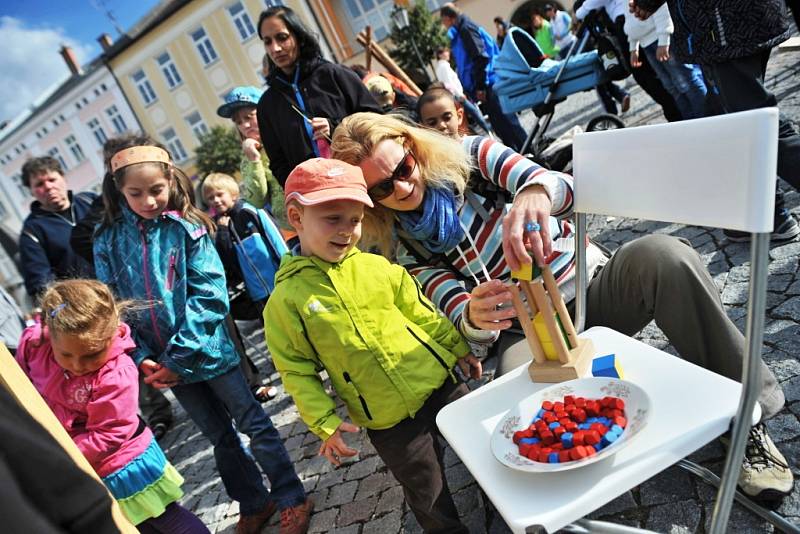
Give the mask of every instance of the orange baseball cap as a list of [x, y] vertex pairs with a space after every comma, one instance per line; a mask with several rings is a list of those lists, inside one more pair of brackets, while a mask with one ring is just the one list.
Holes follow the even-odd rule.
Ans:
[[313, 158], [296, 166], [289, 175], [284, 187], [285, 201], [295, 200], [302, 205], [309, 206], [336, 200], [353, 200], [371, 207], [375, 206], [367, 193], [367, 186], [360, 168], [336, 159]]

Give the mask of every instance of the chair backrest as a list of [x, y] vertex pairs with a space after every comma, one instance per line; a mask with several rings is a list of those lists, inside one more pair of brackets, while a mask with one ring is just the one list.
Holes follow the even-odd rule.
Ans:
[[772, 232], [777, 160], [778, 108], [763, 108], [733, 114], [681, 122], [578, 134], [574, 141], [575, 211], [731, 229], [749, 232]]

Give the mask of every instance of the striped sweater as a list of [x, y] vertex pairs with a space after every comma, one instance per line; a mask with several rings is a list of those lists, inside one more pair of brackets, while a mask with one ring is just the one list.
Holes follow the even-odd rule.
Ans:
[[[426, 263], [400, 243], [397, 249], [397, 261], [419, 280], [427, 297], [438, 306], [470, 341], [491, 342], [498, 334], [477, 330], [464, 321], [464, 313], [470, 294], [463, 281], [470, 280], [475, 284], [492, 279], [508, 280], [510, 273], [502, 251], [502, 221], [511, 206], [469, 191], [458, 209], [459, 218], [466, 236], [457, 247], [444, 254], [443, 261], [430, 261]], [[480, 136], [463, 137], [462, 146], [471, 157], [480, 177], [515, 195], [526, 188], [535, 185], [543, 185], [552, 202], [550, 232], [554, 242], [554, 253], [547, 258], [566, 300], [574, 299], [574, 246], [573, 225], [565, 218], [571, 216], [573, 204], [573, 180], [571, 176], [545, 169], [491, 138]], [[605, 259], [601, 251], [591, 245], [588, 254], [588, 268], [590, 273]]]

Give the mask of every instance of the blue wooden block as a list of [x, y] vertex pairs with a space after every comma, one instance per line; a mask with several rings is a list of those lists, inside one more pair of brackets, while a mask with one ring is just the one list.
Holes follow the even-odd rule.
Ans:
[[592, 361], [592, 376], [599, 377], [610, 377], [623, 379], [624, 375], [621, 367], [614, 354], [607, 355], [596, 358]]

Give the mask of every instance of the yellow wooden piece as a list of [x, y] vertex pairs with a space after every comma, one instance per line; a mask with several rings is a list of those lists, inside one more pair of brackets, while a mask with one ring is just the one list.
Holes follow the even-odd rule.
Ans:
[[538, 309], [542, 314], [551, 341], [554, 345], [559, 361], [563, 363], [567, 363], [569, 358], [569, 348], [556, 322], [554, 311], [543, 286], [542, 282], [538, 281], [531, 284], [532, 293]]
[[542, 363], [546, 361], [546, 356], [539, 339], [536, 335], [527, 309], [525, 307], [516, 284], [512, 281], [507, 287], [512, 296], [512, 302], [514, 306], [521, 325], [535, 362]]
[[532, 321], [534, 329], [539, 339], [545, 354], [546, 359], [552, 361], [559, 361], [558, 353], [550, 335], [542, 312], [538, 312], [535, 316], [533, 321]]
[[567, 336], [568, 344], [570, 349], [577, 347], [578, 336], [573, 323], [567, 309], [550, 266], [547, 265], [542, 268], [542, 279], [546, 288], [551, 301], [557, 312]]
[[522, 264], [520, 269], [515, 271], [511, 271], [511, 277], [518, 280], [523, 281], [531, 281], [533, 277], [533, 263], [529, 263], [527, 264]]
[[[75, 463], [84, 471], [97, 480], [98, 484], [104, 485], [99, 477], [55, 416], [11, 355], [4, 344], [0, 342], [0, 387], [5, 387], [17, 401], [36, 421], [44, 427], [65, 450]], [[111, 497], [111, 512], [116, 525], [122, 534], [134, 534], [139, 532], [127, 519], [123, 514], [116, 501]], [[4, 439], [14, 439], [7, 435]]]

